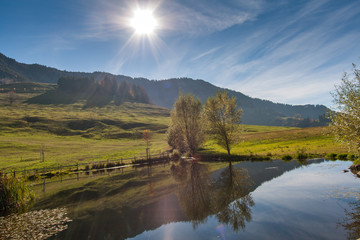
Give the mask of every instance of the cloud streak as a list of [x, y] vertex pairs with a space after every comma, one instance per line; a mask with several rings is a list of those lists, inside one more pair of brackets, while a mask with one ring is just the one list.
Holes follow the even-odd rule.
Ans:
[[[327, 0], [319, 2], [310, 2], [293, 15], [287, 15], [278, 22], [270, 22], [260, 26], [248, 35], [238, 37], [232, 41], [226, 41], [227, 49], [215, 57], [212, 53], [205, 65], [199, 65], [192, 68], [201, 71], [204, 79], [209, 80], [217, 85], [240, 91], [250, 96], [273, 100], [273, 101], [297, 104], [302, 104], [318, 102], [329, 105], [331, 98], [329, 93], [333, 88], [335, 83], [340, 79], [342, 72], [350, 68], [351, 64], [358, 56], [360, 48], [357, 43], [360, 33], [356, 29], [343, 32], [349, 23], [359, 17], [360, 10], [356, 3], [345, 6], [327, 12], [323, 10], [332, 7]], [[203, 58], [207, 57], [205, 51]]]

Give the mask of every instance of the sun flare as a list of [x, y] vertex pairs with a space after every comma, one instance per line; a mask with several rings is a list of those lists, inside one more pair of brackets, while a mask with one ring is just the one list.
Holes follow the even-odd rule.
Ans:
[[156, 28], [158, 24], [157, 21], [153, 15], [153, 12], [150, 10], [143, 10], [139, 9], [134, 11], [134, 15], [132, 19], [131, 20], [131, 25], [134, 29], [137, 34], [144, 35], [148, 35], [153, 33]]

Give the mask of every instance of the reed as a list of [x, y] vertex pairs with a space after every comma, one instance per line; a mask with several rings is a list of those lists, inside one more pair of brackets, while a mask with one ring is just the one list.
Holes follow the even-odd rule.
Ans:
[[33, 203], [35, 197], [29, 185], [25, 183], [22, 179], [17, 178], [13, 176], [8, 176], [0, 172], [0, 214], [17, 213], [25, 212]]

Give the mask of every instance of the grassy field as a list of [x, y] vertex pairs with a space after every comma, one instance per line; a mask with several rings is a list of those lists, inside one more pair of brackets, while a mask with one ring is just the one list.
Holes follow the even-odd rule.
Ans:
[[[167, 150], [166, 131], [170, 118], [168, 109], [146, 104], [126, 103], [120, 106], [111, 105], [101, 108], [84, 108], [82, 103], [67, 105], [44, 105], [26, 104], [22, 102], [35, 94], [17, 93], [15, 102], [10, 105], [8, 101], [9, 93], [0, 93], [0, 169], [10, 170], [15, 169], [20, 170], [24, 168], [38, 168], [105, 160], [113, 160], [123, 158], [133, 158], [134, 156], [145, 155], [145, 142], [142, 138], [142, 132], [146, 129], [150, 129], [153, 134], [151, 149], [152, 155]], [[294, 155], [301, 149], [308, 153], [324, 156], [329, 153], [346, 153], [346, 148], [334, 142], [332, 137], [326, 134], [327, 127], [308, 128], [302, 129], [296, 128], [243, 125], [244, 131], [242, 141], [232, 149], [232, 154], [247, 155], [255, 154], [279, 159], [286, 154]], [[207, 153], [226, 153], [213, 140], [207, 140], [200, 152]], [[42, 151], [44, 155], [44, 161], [42, 161]]]
[[[155, 154], [167, 150], [166, 138], [165, 134], [169, 120], [169, 110], [164, 108], [151, 105], [128, 103], [118, 106], [113, 105], [102, 108], [95, 108], [83, 109], [81, 103], [69, 105], [38, 105], [21, 103], [26, 97], [18, 94], [18, 101], [10, 105], [6, 103], [7, 94], [0, 94], [0, 110], [1, 114], [0, 119], [0, 168], [5, 169], [34, 168], [72, 164], [79, 162], [85, 162], [114, 159], [127, 158], [145, 154], [145, 143], [142, 139], [142, 131], [149, 128], [153, 134], [151, 152]], [[44, 161], [42, 161], [42, 151], [44, 151]]]
[[[252, 126], [244, 125], [245, 130], [241, 142], [232, 148], [231, 152], [232, 154], [243, 155], [249, 155], [254, 154], [264, 156], [269, 156], [272, 158], [280, 158], [285, 155], [295, 156], [298, 152], [303, 151], [307, 154], [325, 157], [328, 153], [346, 153], [347, 149], [338, 143], [334, 142], [334, 138], [328, 133], [328, 127], [298, 128], [276, 127], [256, 126]], [[226, 151], [218, 146], [213, 140], [208, 140], [204, 146], [203, 152], [208, 153], [226, 153]]]

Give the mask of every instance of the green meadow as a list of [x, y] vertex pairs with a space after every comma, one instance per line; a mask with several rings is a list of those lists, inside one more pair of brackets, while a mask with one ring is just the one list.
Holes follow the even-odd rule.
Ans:
[[[11, 105], [6, 103], [6, 94], [1, 94], [3, 102], [0, 106], [0, 164], [2, 169], [36, 168], [72, 164], [79, 162], [88, 162], [104, 160], [111, 160], [125, 158], [132, 158], [145, 154], [145, 143], [142, 138], [142, 131], [149, 128], [152, 133], [151, 153], [156, 154], [167, 149], [165, 133], [168, 125], [169, 117], [169, 110], [158, 106], [133, 103], [126, 103], [120, 106], [110, 105], [103, 108], [94, 108], [84, 109], [81, 103], [69, 105], [44, 105], [26, 104], [22, 102], [26, 97], [19, 95], [19, 100]], [[44, 157], [41, 156], [44, 151]]]
[[[170, 113], [168, 109], [147, 104], [133, 103], [125, 103], [120, 106], [108, 105], [102, 108], [83, 108], [83, 102], [67, 105], [48, 105], [28, 104], [23, 101], [37, 93], [17, 93], [14, 103], [8, 104], [9, 93], [0, 93], [0, 169], [12, 170], [14, 169], [52, 167], [80, 163], [86, 163], [95, 161], [129, 159], [129, 163], [133, 158], [145, 155], [146, 144], [142, 137], [142, 132], [148, 128], [152, 133], [151, 154], [157, 154], [169, 149], [166, 138], [166, 132], [170, 119]], [[298, 128], [265, 126], [241, 125], [244, 130], [240, 143], [233, 147], [232, 154], [269, 156], [273, 158], [280, 158], [286, 154], [294, 155], [301, 150], [316, 156], [325, 156], [330, 153], [345, 153], [347, 149], [333, 141], [333, 137], [327, 134], [327, 127], [306, 128], [302, 129]], [[208, 139], [201, 149], [200, 153], [226, 153], [213, 140]]]
[[[290, 155], [294, 157], [297, 153], [302, 151], [311, 156], [318, 157], [325, 157], [331, 153], [346, 153], [347, 149], [338, 143], [334, 142], [334, 138], [329, 133], [327, 127], [298, 128], [284, 127], [251, 126], [247, 125], [244, 125], [244, 132], [241, 141], [232, 148], [232, 154], [241, 155], [253, 155], [268, 156], [272, 158], [280, 158], [285, 155]], [[213, 140], [208, 140], [204, 145], [204, 152], [209, 153], [226, 153], [226, 151], [218, 146]]]

